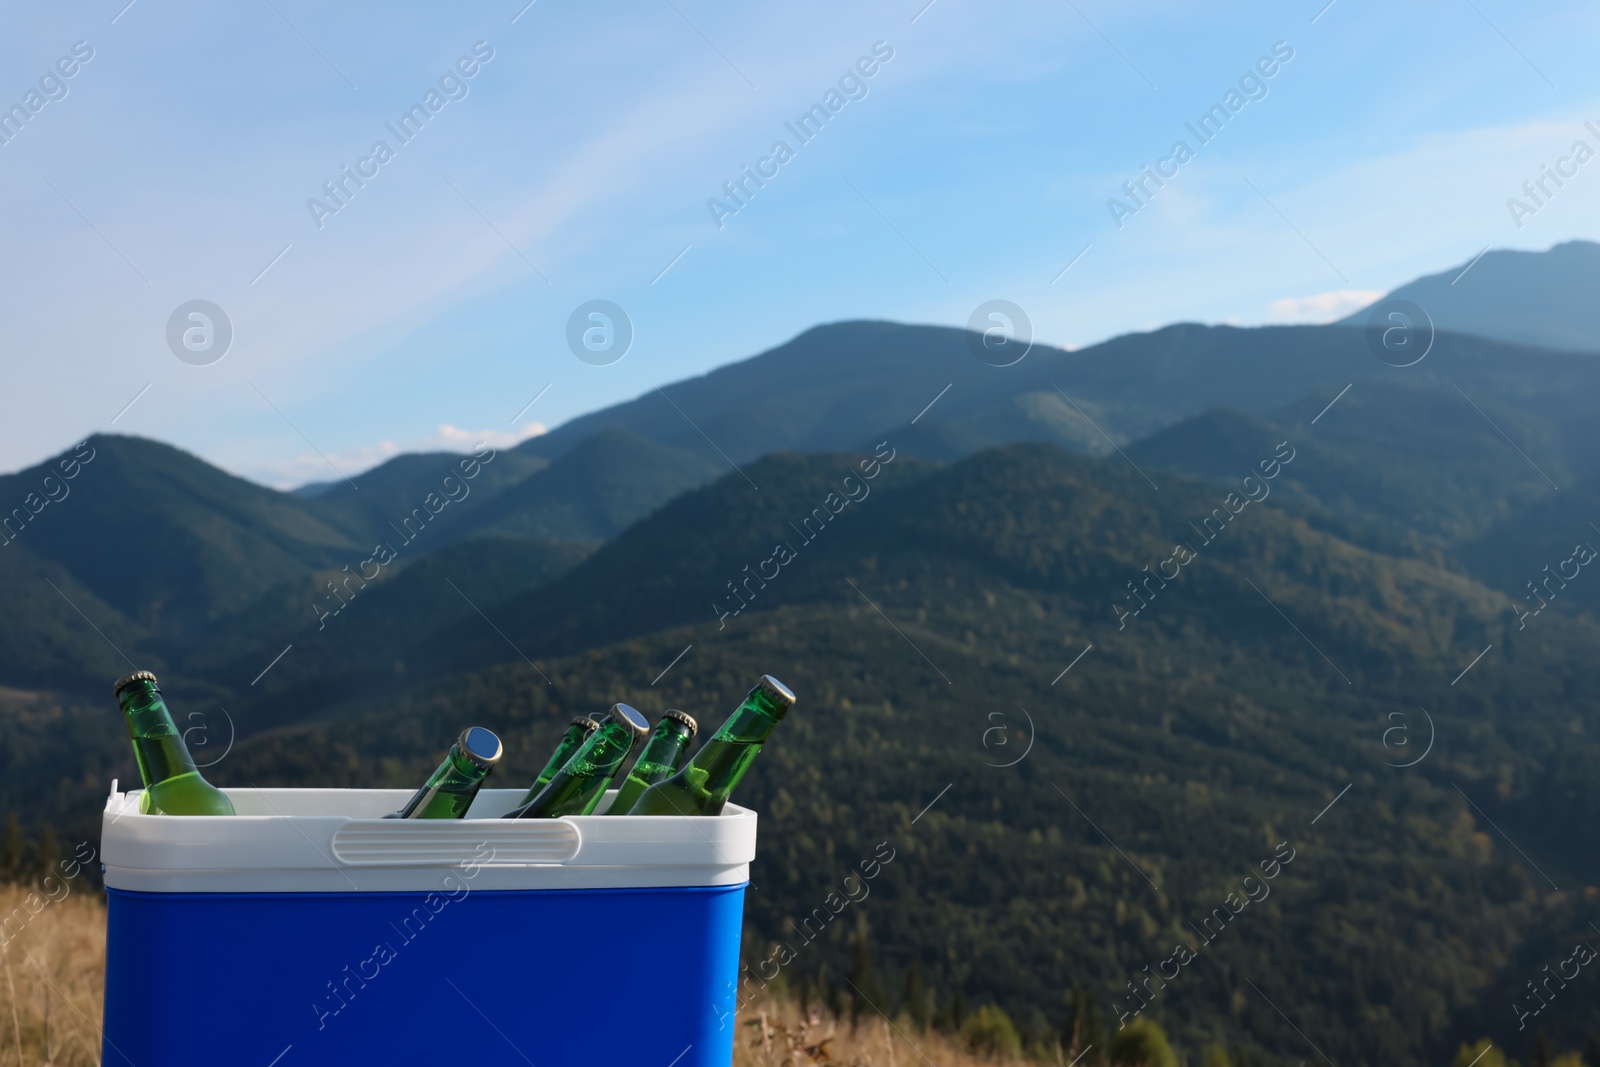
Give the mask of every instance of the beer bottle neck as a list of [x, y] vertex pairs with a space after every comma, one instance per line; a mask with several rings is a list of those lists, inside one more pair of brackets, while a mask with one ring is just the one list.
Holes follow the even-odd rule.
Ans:
[[764, 694], [758, 693], [749, 696], [721, 726], [709, 743], [731, 742], [760, 744], [768, 738], [782, 718], [785, 710], [765, 698]]
[[592, 735], [578, 751], [570, 762], [570, 770], [564, 771], [569, 777], [588, 779], [598, 778], [609, 779], [629, 753], [637, 735], [631, 732], [625, 724], [618, 722], [608, 722]]
[[775, 707], [760, 694], [752, 694], [725, 722], [690, 763], [694, 777], [702, 780], [705, 791], [717, 802], [725, 801], [736, 786], [763, 743], [769, 738], [782, 716], [782, 710]]
[[683, 750], [687, 747], [689, 736], [687, 728], [680, 723], [668, 721], [653, 734], [640, 756], [635, 766], [635, 774], [644, 771], [659, 773], [657, 768], [665, 768], [669, 774], [673, 772]]
[[401, 818], [462, 818], [492, 768], [482, 766], [468, 758], [457, 744], [452, 746], [446, 758], [425, 783], [400, 811], [391, 816]]
[[146, 788], [183, 774], [194, 773], [197, 769], [178, 729], [158, 690], [147, 684], [135, 684], [123, 690], [119, 701], [124, 712], [142, 778]]
[[593, 727], [586, 727], [574, 722], [568, 728], [547, 762], [522, 799], [521, 804], [531, 803], [577, 752], [594, 731]]
[[563, 769], [541, 790], [536, 798], [507, 813], [504, 818], [548, 818], [589, 814], [599, 802], [611, 780], [634, 747], [638, 735], [624, 722], [609, 721], [593, 733]]
[[592, 731], [584, 729], [574, 724], [568, 728], [539, 776], [541, 780], [547, 781], [556, 774], [582, 745]]

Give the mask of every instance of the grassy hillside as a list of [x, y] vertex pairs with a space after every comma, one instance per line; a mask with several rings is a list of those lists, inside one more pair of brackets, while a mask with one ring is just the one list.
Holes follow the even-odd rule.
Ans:
[[358, 544], [306, 511], [297, 499], [235, 478], [176, 448], [139, 438], [96, 435], [76, 451], [0, 480], [0, 493], [25, 505], [31, 497], [47, 501], [0, 551], [0, 585], [11, 608], [0, 621], [0, 684], [99, 689], [86, 681], [126, 667], [129, 660], [166, 665], [185, 644], [203, 638], [214, 619], [238, 611], [289, 574], [325, 567]]
[[705, 483], [729, 471], [721, 457], [657, 444], [622, 428], [608, 428], [579, 443], [541, 471], [525, 479], [471, 517], [467, 536], [489, 534], [564, 541], [605, 541], [683, 491]]
[[[43, 511], [19, 538], [37, 554], [65, 568], [116, 611], [142, 625], [176, 635], [188, 635], [219, 614], [239, 608], [276, 581], [286, 569], [327, 563], [359, 543], [313, 516], [294, 498], [231, 476], [176, 448], [144, 439], [98, 435], [86, 442], [92, 458], [83, 462], [66, 498]], [[0, 491], [17, 498], [45, 477], [38, 468], [6, 477]]]
[[44, 686], [85, 687], [85, 678], [103, 678], [125, 668], [124, 654], [155, 659], [149, 630], [117, 611], [76, 578], [68, 569], [34, 552], [20, 539], [0, 549], [0, 602], [8, 608], [0, 617], [0, 683], [27, 687]]
[[1476, 538], [1554, 497], [1557, 490], [1495, 430], [1498, 425], [1558, 485], [1571, 488], [1575, 476], [1555, 427], [1527, 412], [1486, 396], [1481, 401], [1494, 426], [1449, 386], [1365, 383], [1352, 387], [1314, 427], [1311, 422], [1339, 390], [1305, 398], [1259, 417], [1228, 409], [1213, 409], [1133, 444], [1126, 452], [1137, 463], [1223, 482], [1239, 480], [1253, 469], [1262, 439], [1289, 440], [1303, 453], [1271, 489], [1277, 502], [1341, 538], [1390, 553], [1455, 559]]
[[[349, 535], [358, 544], [365, 545], [390, 533], [389, 523], [397, 523], [419, 506], [430, 491], [442, 494], [453, 492], [462, 498], [439, 516], [442, 530], [457, 525], [509, 487], [514, 486], [547, 465], [543, 458], [499, 449], [488, 463], [475, 465], [478, 472], [471, 480], [462, 478], [460, 453], [421, 453], [400, 455], [362, 474], [352, 482], [337, 480], [309, 498], [306, 510]], [[444, 489], [441, 484], [448, 475], [466, 484], [466, 492]]]
[[[412, 556], [400, 555], [384, 567], [353, 564], [350, 570], [317, 571], [275, 587], [240, 613], [218, 620], [211, 637], [178, 662], [185, 675], [229, 680], [234, 691], [252, 689], [251, 697], [275, 707], [311, 700], [308, 712], [333, 701], [339, 692], [371, 686], [375, 677], [386, 682], [405, 674], [408, 649], [428, 641], [441, 629], [457, 624], [475, 625], [492, 634], [482, 608], [541, 587], [587, 556], [593, 545], [484, 536]], [[279, 652], [292, 645], [294, 651], [251, 685]], [[308, 684], [316, 693], [296, 693], [296, 688]], [[372, 582], [362, 581], [361, 574], [375, 575]]]
[[[275, 588], [242, 613], [216, 621], [211, 639], [172, 661], [138, 652], [142, 646], [115, 628], [109, 633], [140, 667], [157, 671], [198, 763], [217, 761], [239, 739], [296, 721], [335, 713], [344, 702], [406, 682], [406, 650], [443, 626], [468, 619], [492, 631], [477, 607], [547, 582], [587, 555], [588, 547], [482, 537], [409, 562], [394, 575], [361, 589], [319, 628], [312, 604], [328, 605], [332, 595], [313, 578]], [[79, 630], [60, 634], [57, 643], [76, 658], [57, 673], [77, 684], [53, 687], [49, 670], [33, 686], [0, 688], [0, 718], [7, 739], [0, 746], [0, 812], [17, 811], [30, 823], [52, 820], [60, 831], [92, 836], [98, 824], [98, 810], [112, 777], [135, 782], [138, 774], [110, 685], [131, 667], [79, 620]], [[254, 686], [250, 684], [287, 646], [290, 650]], [[96, 603], [65, 587], [90, 612]], [[344, 575], [321, 572], [321, 582]]]
[[[497, 782], [529, 779], [569, 716], [624, 699], [653, 714], [679, 705], [712, 727], [762, 671], [779, 674], [802, 700], [740, 791], [763, 815], [746, 948], [760, 956], [802, 924], [878, 846], [896, 854], [870, 894], [806, 944], [785, 980], [823, 1004], [851, 991], [958, 1033], [982, 1006], [1004, 1010], [1023, 1045], [1049, 1057], [1140, 1007], [1188, 1057], [1219, 1044], [1239, 1063], [1309, 1060], [1441, 1064], [1480, 1036], [1532, 1063], [1538, 1030], [1557, 1048], [1581, 1048], [1600, 1021], [1591, 985], [1520, 1030], [1510, 1005], [1600, 917], [1600, 854], [1583, 845], [1600, 819], [1600, 628], [1581, 575], [1530, 620], [1515, 610], [1527, 580], [1559, 565], [1600, 515], [1593, 416], [1600, 368], [1592, 359], [1443, 335], [1426, 362], [1402, 373], [1375, 361], [1352, 330], [1172, 328], [1075, 353], [1038, 351], [1011, 369], [977, 363], [958, 331], [842, 323], [731, 369], [654, 394], [486, 463], [471, 492], [414, 532], [396, 529], [461, 457], [410, 457], [308, 499], [249, 486], [165, 445], [95, 437], [67, 496], [42, 508], [0, 552], [0, 589], [13, 609], [0, 624], [0, 810], [90, 835], [108, 779], [134, 773], [107, 683], [133, 665], [159, 670], [179, 717], [202, 728], [208, 776], [222, 784], [414, 785], [468, 720], [496, 728], [508, 748]], [[19, 502], [46, 480], [43, 467], [0, 483]], [[866, 447], [862, 454], [759, 453], [831, 443]], [[902, 427], [947, 384], [952, 388], [915, 427]], [[740, 463], [733, 473], [684, 415]]]
[[[1011, 446], [939, 469], [895, 459], [880, 471], [870, 497], [846, 507], [800, 552], [739, 615], [718, 620], [714, 599], [862, 461], [845, 457], [774, 457], [747, 468], [761, 495], [736, 475], [673, 502], [538, 593], [496, 607], [497, 624], [534, 666], [462, 627], [430, 645], [449, 663], [483, 660], [482, 670], [411, 683], [376, 706], [247, 740], [217, 771], [225, 781], [402, 784], [419, 780], [461, 722], [483, 721], [508, 739], [500, 779], [530, 778], [567, 717], [622, 698], [652, 713], [678, 705], [713, 723], [761, 671], [779, 672], [802, 699], [740, 792], [764, 817], [748, 913], [756, 952], [785, 937], [882, 841], [898, 855], [867, 901], [806, 948], [795, 974], [839, 986], [863, 940], [875, 960], [856, 976], [892, 993], [916, 970], [941, 1005], [999, 1003], [1031, 1043], [1061, 1034], [1076, 986], [1097, 1026], [1112, 1028], [1129, 1004], [1126, 985], [1191, 943], [1198, 958], [1146, 1012], [1189, 1049], [1217, 1041], [1255, 1059], [1307, 1056], [1302, 1032], [1337, 1062], [1407, 1063], [1443, 1057], [1485, 1033], [1522, 1056], [1529, 1038], [1502, 1005], [1519, 982], [1586, 927], [1600, 873], [1593, 855], [1563, 846], [1558, 826], [1595, 816], [1600, 630], [1581, 621], [1531, 637], [1510, 632], [1502, 595], [1424, 559], [1386, 557], [1333, 537], [1269, 503], [1247, 506], [1209, 546], [1187, 531], [1221, 502], [1225, 489], [1167, 474], [1158, 492], [1120, 460], [1089, 460], [1045, 446]], [[1198, 544], [1199, 556], [1120, 629], [1112, 601], [1180, 538]], [[1279, 853], [1293, 853], [1264, 898], [1200, 945], [1199, 924]], [[1592, 1002], [1575, 1001], [1545, 1032], [1571, 1045], [1600, 1021]], [[1426, 744], [1424, 711], [1437, 729], [1432, 752], [1414, 768], [1396, 769]], [[1453, 680], [1487, 644], [1494, 647], [1458, 685]], [[1413, 749], [1384, 731], [1409, 722]]]
[[[1039, 346], [1014, 367], [996, 368], [976, 360], [963, 331], [880, 323], [844, 323], [818, 328], [769, 353], [579, 420], [488, 461], [406, 552], [412, 559], [474, 535], [586, 543], [609, 538], [682, 492], [728, 471], [723, 453], [739, 462], [776, 450], [868, 447], [888, 434], [906, 454], [949, 460], [1007, 441], [1038, 440], [1097, 455], [1148, 434], [1138, 460], [1212, 477], [1229, 452], [1217, 425], [1187, 419], [1218, 403], [1288, 433], [1350, 384], [1319, 438], [1311, 521], [1355, 544], [1407, 555], [1462, 541], [1518, 514], [1550, 487], [1600, 480], [1592, 407], [1600, 397], [1600, 366], [1593, 359], [1442, 333], [1426, 361], [1401, 371], [1374, 360], [1354, 330], [1321, 328], [1230, 329], [1180, 325], [1071, 353]], [[209, 679], [224, 688], [247, 685], [259, 669], [227, 658], [241, 636], [224, 627], [223, 648], [209, 648], [221, 619], [278, 618], [284, 599], [360, 562], [435, 497], [461, 458], [442, 454], [403, 456], [361, 476], [362, 489], [339, 482], [310, 497], [279, 493], [233, 478], [174, 448], [139, 439], [101, 436], [47, 464], [0, 479], [0, 491], [16, 504], [7, 549], [33, 551], [97, 600], [92, 608], [40, 595], [41, 564], [26, 558], [0, 579], [39, 607], [42, 636], [0, 622], [0, 684], [73, 684], [97, 662], [60, 635], [123, 632], [142, 661], [227, 664]], [[1483, 574], [1498, 564], [1506, 538], [1497, 534], [1471, 558]], [[917, 427], [905, 425], [937, 396]], [[1537, 459], [1540, 475], [1515, 450]]]
[[[1069, 990], [1084, 988], [1102, 1024], [1115, 1023], [1131, 976], [1161, 962], [1252, 867], [1284, 842], [1321, 866], [1292, 867], [1242, 936], [1206, 950], [1207, 980], [1177, 984], [1149, 1012], [1187, 1046], [1216, 1039], [1256, 1056], [1294, 1055], [1295, 1032], [1239, 994], [1239, 975], [1284, 991], [1272, 999], [1327, 1051], [1384, 1063], [1437, 1054], [1484, 1031], [1514, 1045], [1519, 1034], [1480, 1017], [1575, 928], [1597, 865], [1557, 836], [1565, 821], [1597, 817], [1596, 628], [1584, 619], [1518, 631], [1506, 597], [1478, 583], [1446, 550], [1486, 523], [1448, 492], [1410, 494], [1444, 459], [1408, 455], [1373, 485], [1356, 477], [1367, 458], [1348, 456], [1393, 416], [1358, 403], [1313, 426], [1215, 413], [1130, 456], [1160, 476], [1157, 490], [1123, 458], [1089, 459], [1041, 445], [1010, 446], [942, 467], [908, 457], [775, 456], [728, 477], [679, 497], [580, 562], [584, 549], [474, 540], [404, 560], [318, 628], [306, 585], [284, 584], [213, 628], [168, 684], [176, 708], [238, 731], [239, 743], [208, 773], [221, 782], [407, 784], [420, 778], [465, 719], [483, 720], [507, 737], [506, 779], [530, 777], [565, 716], [625, 698], [652, 712], [677, 703], [712, 721], [761, 670], [779, 671], [806, 701], [745, 787], [776, 847], [763, 852], [749, 911], [758, 944], [808, 914], [856, 852], [899, 834], [916, 875], [878, 887], [883, 911], [865, 911], [876, 982], [894, 990], [915, 967], [946, 1004], [998, 1002], [1032, 1042], [1060, 1032]], [[37, 687], [9, 695], [8, 805], [62, 822], [93, 811], [109, 776], [132, 777], [109, 700], [78, 701]], [[1195, 481], [1156, 464], [1184, 461], [1213, 478], [1288, 452], [1272, 496], [1202, 537], [1246, 484]], [[1385, 742], [1399, 714], [1421, 734], [1420, 708], [1439, 731], [1429, 759], [1403, 772]], [[844, 931], [817, 942], [801, 973], [837, 984], [855, 952]], [[1408, 546], [1338, 534], [1388, 512], [1426, 538]], [[1148, 577], [1182, 540], [1197, 554], [1167, 583]], [[1563, 1041], [1594, 1022], [1580, 1012], [1550, 1025]], [[249, 682], [289, 643], [297, 646], [253, 687]], [[1475, 456], [1469, 421], [1452, 454]], [[111, 630], [109, 641], [138, 648], [139, 632]], [[1309, 822], [1349, 784], [1334, 814]], [[1488, 647], [1462, 685], [1451, 680]], [[794, 554], [772, 571], [779, 542]]]
[[[1217, 405], [1262, 415], [1326, 387], [1330, 397], [1348, 384], [1417, 385], [1464, 393], [1480, 404], [1494, 400], [1533, 415], [1559, 432], [1567, 455], [1592, 455], [1596, 431], [1587, 415], [1600, 395], [1600, 363], [1589, 357], [1441, 330], [1425, 360], [1410, 368], [1393, 368], [1375, 358], [1358, 329], [1339, 327], [1267, 327], [1246, 329], [1183, 324], [1121, 337], [1071, 352], [1039, 344], [1012, 367], [992, 367], [976, 358], [966, 330], [876, 322], [844, 322], [814, 328], [767, 352], [577, 419], [518, 447], [521, 453], [555, 457], [603, 429], [618, 428], [716, 461], [718, 448], [739, 463], [776, 450], [831, 451], [860, 447], [892, 433], [912, 451], [925, 442], [937, 449], [925, 454], [944, 459], [959, 442], [961, 454], [1012, 441], [1047, 441], [1096, 455], [1112, 451], [1106, 438], [1124, 445]], [[904, 429], [915, 418], [933, 425], [920, 431]]]

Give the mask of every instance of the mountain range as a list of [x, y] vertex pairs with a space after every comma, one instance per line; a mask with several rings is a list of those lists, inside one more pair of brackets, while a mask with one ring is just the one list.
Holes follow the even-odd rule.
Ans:
[[[1600, 243], [1574, 239], [1542, 252], [1486, 249], [1477, 256], [1444, 272], [1422, 277], [1391, 292], [1386, 299], [1408, 299], [1423, 308], [1438, 329], [1557, 349], [1592, 352], [1600, 347], [1600, 309], [1590, 295], [1600, 274]], [[1342, 321], [1346, 325], [1363, 325], [1369, 312], [1361, 310]]]
[[[652, 714], [676, 705], [712, 727], [759, 673], [777, 673], [802, 699], [740, 791], [763, 818], [746, 926], [752, 957], [818, 903], [852, 858], [886, 839], [903, 855], [846, 924], [834, 924], [791, 980], [903, 1001], [914, 969], [943, 1008], [997, 1001], [1036, 1039], [1062, 1029], [1085, 995], [1103, 1025], [1148, 1010], [1187, 1049], [1220, 1040], [1245, 1061], [1307, 1057], [1306, 1039], [1339, 1062], [1414, 1063], [1484, 1035], [1525, 1056], [1531, 1039], [1509, 1007], [1525, 982], [1596, 917], [1600, 860], [1581, 844], [1600, 820], [1600, 587], [1578, 546], [1600, 543], [1593, 306], [1551, 280], [1592, 277], [1596, 246], [1575, 242], [1540, 255], [1486, 253], [1459, 282], [1493, 281], [1454, 311], [1433, 277], [1402, 289], [1442, 327], [1424, 361], [1402, 369], [1379, 360], [1354, 324], [1246, 329], [1180, 324], [1072, 352], [1040, 345], [1008, 368], [982, 362], [965, 331], [871, 321], [823, 325], [759, 356], [582, 418], [508, 451], [403, 456], [345, 482], [285, 494], [233, 477], [167, 444], [109, 434], [0, 481], [0, 504], [17, 509], [0, 550], [1, 808], [89, 837], [107, 781], [137, 774], [106, 687], [134, 666], [157, 671], [208, 776], [220, 784], [411, 785], [468, 720], [501, 733], [506, 783], [532, 776], [567, 717], [623, 699]], [[1285, 864], [1268, 897], [1215, 930], [1201, 922], [1268, 856]], [[1600, 1022], [1592, 995], [1539, 1021], [1570, 1047]], [[1197, 940], [1199, 962], [1154, 992], [1140, 983], [1179, 939]], [[1539, 287], [1554, 295], [1537, 317], [1518, 317]]]

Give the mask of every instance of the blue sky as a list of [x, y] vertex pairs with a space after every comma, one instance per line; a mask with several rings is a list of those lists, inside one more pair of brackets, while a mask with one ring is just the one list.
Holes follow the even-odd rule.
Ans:
[[[1073, 346], [1171, 322], [1329, 321], [1412, 277], [1467, 261], [1486, 245], [1534, 249], [1599, 233], [1600, 161], [1584, 168], [1537, 216], [1514, 225], [1505, 202], [1600, 117], [1592, 48], [1600, 18], [1594, 5], [1473, 0], [1213, 4], [924, 0], [771, 6], [692, 0], [321, 6], [301, 0], [249, 0], [225, 7], [163, 0], [69, 2], [0, 14], [0, 107], [21, 102], [80, 40], [94, 51], [0, 150], [3, 250], [0, 469], [17, 469], [103, 430], [167, 439], [241, 475], [279, 486], [356, 474], [396, 451], [508, 440], [776, 345], [815, 323], [862, 317], [962, 325], [981, 302], [1002, 297], [1026, 309], [1041, 340]], [[636, 334], [626, 358], [605, 367], [579, 361], [564, 341], [569, 314], [592, 298], [622, 306]], [[194, 298], [220, 305], [235, 331], [225, 358], [202, 367], [178, 360], [167, 345], [168, 316]], [[1281, 43], [1292, 52], [1207, 145], [1185, 130]], [[1106, 203], [1182, 139], [1195, 153], [1119, 229]], [[782, 139], [794, 155], [720, 228], [706, 203]], [[880, 60], [808, 144], [787, 129], [878, 45]], [[377, 169], [334, 215], [307, 208], [345, 165]], [[408, 144], [386, 128], [433, 88], [442, 104]], [[363, 164], [381, 138], [394, 158]]]

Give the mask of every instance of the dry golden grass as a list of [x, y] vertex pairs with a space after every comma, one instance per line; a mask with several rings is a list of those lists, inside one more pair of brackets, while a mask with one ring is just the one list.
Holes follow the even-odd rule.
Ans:
[[[0, 927], [0, 1067], [93, 1067], [99, 1063], [99, 1034], [104, 980], [105, 908], [98, 894], [86, 886], [72, 885], [70, 894], [52, 903], [35, 893], [30, 909], [27, 887], [0, 886], [0, 923], [11, 917], [10, 927]], [[803, 1017], [797, 1002], [767, 997], [741, 1011], [733, 1067], [979, 1067], [997, 1062], [974, 1055], [960, 1040], [932, 1031], [920, 1031], [903, 1018], [893, 1026], [880, 1016], [863, 1017], [857, 1029], [820, 1008]]]
[[987, 1067], [999, 1063], [1021, 1064], [1022, 1060], [995, 1060], [975, 1055], [959, 1038], [917, 1029], [904, 1018], [891, 1025], [882, 1015], [863, 1016], [854, 1032], [847, 1020], [838, 1020], [825, 1010], [814, 1008], [804, 1017], [797, 1003], [783, 999], [759, 999], [741, 1010], [732, 1067], [963, 1067]]
[[53, 902], [23, 886], [0, 886], [0, 1067], [91, 1067], [99, 1063], [105, 944], [105, 909], [99, 896], [90, 886], [68, 883], [71, 892]]

